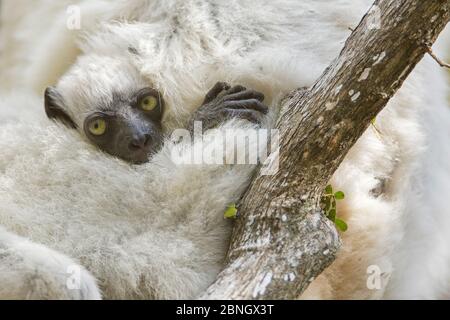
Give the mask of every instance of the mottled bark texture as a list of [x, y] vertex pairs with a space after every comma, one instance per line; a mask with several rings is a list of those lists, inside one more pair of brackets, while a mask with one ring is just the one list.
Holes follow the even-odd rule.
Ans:
[[340, 245], [339, 236], [334, 226], [321, 212], [319, 202], [325, 186], [349, 150], [368, 127], [372, 119], [379, 113], [434, 42], [449, 20], [450, 0], [378, 0], [350, 36], [338, 58], [328, 67], [312, 88], [293, 92], [284, 103], [277, 126], [281, 139], [279, 156], [280, 168], [277, 174], [270, 176], [257, 175], [239, 204], [239, 213], [226, 261], [226, 267], [219, 275], [216, 281], [201, 298], [208, 299], [292, 299], [300, 296], [312, 280], [332, 263]]

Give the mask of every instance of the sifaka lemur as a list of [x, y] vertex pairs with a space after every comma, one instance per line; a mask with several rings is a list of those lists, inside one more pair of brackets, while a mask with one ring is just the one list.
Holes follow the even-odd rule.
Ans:
[[[231, 223], [222, 218], [227, 205], [238, 201], [254, 174], [254, 165], [176, 165], [171, 160], [171, 150], [181, 150], [189, 158], [190, 146], [167, 141], [165, 136], [176, 128], [190, 128], [193, 120], [203, 120], [206, 128], [226, 129], [234, 133], [243, 128], [273, 127], [281, 97], [297, 87], [310, 87], [340, 51], [350, 31], [368, 10], [373, 1], [334, 0], [260, 0], [172, 0], [64, 1], [52, 3], [36, 0], [35, 10], [7, 26], [8, 30], [22, 30], [4, 47], [11, 67], [0, 78], [21, 90], [9, 99], [2, 99], [0, 111], [27, 115], [8, 122], [1, 116], [0, 148], [0, 297], [93, 299], [98, 298], [194, 298], [209, 286], [221, 269], [231, 233]], [[334, 188], [345, 192], [346, 199], [338, 203], [338, 213], [350, 226], [342, 236], [343, 245], [335, 262], [312, 282], [302, 298], [440, 298], [449, 296], [450, 253], [448, 249], [450, 222], [447, 200], [441, 195], [450, 189], [449, 147], [450, 113], [446, 99], [445, 74], [429, 59], [424, 59], [376, 120], [376, 130], [371, 126], [350, 151], [330, 182]], [[228, 88], [205, 104], [205, 94], [219, 81], [242, 86], [242, 95], [229, 112], [225, 96], [234, 96]], [[24, 88], [38, 88], [40, 97], [45, 88], [53, 85], [46, 95], [48, 116], [59, 119], [78, 130], [68, 130], [66, 126], [43, 119], [42, 102], [26, 95]], [[66, 29], [68, 4], [76, 4], [81, 12], [81, 30]], [[389, 49], [374, 58], [374, 63], [382, 63], [393, 56]], [[254, 247], [271, 246], [270, 237], [261, 237]], [[14, 9], [21, 1], [2, 0]], [[67, 288], [68, 275], [79, 284]], [[366, 70], [361, 70], [360, 81], [370, 78]], [[204, 136], [213, 136], [217, 131], [207, 129]]]
[[[161, 123], [164, 110], [164, 100], [159, 92], [151, 87], [147, 87], [127, 94], [113, 93], [111, 101], [104, 105], [97, 105], [96, 110], [86, 114], [83, 123], [82, 132], [94, 145], [98, 146], [101, 150], [135, 164], [147, 162], [152, 154], [158, 152], [164, 140], [164, 134]], [[262, 102], [265, 96], [261, 93], [238, 85], [231, 87], [228, 83], [218, 82], [206, 95], [204, 101], [191, 118], [188, 129], [193, 132], [195, 122], [200, 122], [203, 130], [207, 130], [215, 127], [224, 122], [233, 118], [241, 118], [257, 124], [262, 121], [262, 115], [267, 114], [268, 108]], [[45, 110], [48, 117], [60, 121], [70, 127], [77, 128], [76, 124], [68, 114], [64, 102], [64, 97], [59, 94], [56, 88], [49, 87], [45, 92]]]

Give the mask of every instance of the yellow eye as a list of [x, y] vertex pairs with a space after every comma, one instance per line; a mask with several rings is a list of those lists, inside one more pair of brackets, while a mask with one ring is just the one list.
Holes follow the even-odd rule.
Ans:
[[140, 104], [140, 108], [145, 111], [151, 111], [154, 109], [158, 106], [158, 99], [155, 97], [150, 95], [141, 100]]
[[106, 121], [102, 119], [96, 119], [92, 121], [89, 124], [88, 128], [91, 134], [92, 133], [94, 135], [99, 136], [104, 134], [106, 130]]

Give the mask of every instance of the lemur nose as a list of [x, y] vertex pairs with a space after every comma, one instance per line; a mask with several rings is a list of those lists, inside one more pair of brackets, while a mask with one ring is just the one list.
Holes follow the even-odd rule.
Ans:
[[143, 149], [149, 145], [151, 138], [150, 134], [143, 134], [141, 135], [137, 135], [132, 138], [129, 144], [129, 149], [132, 150], [138, 150]]

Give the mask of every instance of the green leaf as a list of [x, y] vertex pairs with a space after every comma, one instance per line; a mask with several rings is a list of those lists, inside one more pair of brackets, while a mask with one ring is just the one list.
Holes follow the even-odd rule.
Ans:
[[328, 218], [332, 221], [334, 222], [336, 218], [336, 209], [331, 209], [328, 213]]
[[372, 119], [371, 122], [374, 126], [376, 123], [376, 117]]
[[236, 218], [237, 214], [237, 210], [238, 211], [235, 204], [233, 204], [228, 206], [224, 214], [224, 218], [228, 219], [232, 219]]
[[333, 189], [331, 185], [327, 185], [325, 189], [325, 193], [328, 195], [333, 194]]
[[345, 221], [344, 221], [340, 219], [336, 218], [335, 221], [335, 225], [336, 223], [337, 228], [343, 232], [345, 232], [348, 228], [348, 227]]
[[344, 192], [340, 191], [339, 191], [335, 193], [334, 196], [336, 200], [342, 200], [346, 197], [345, 196]]

